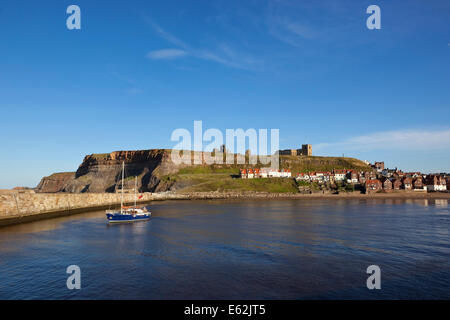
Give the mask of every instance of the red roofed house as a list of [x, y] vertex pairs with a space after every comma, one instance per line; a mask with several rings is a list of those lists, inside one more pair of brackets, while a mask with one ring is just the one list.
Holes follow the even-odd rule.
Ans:
[[371, 180], [366, 180], [365, 185], [365, 189], [366, 193], [371, 193], [376, 192], [382, 190], [382, 184], [380, 180], [376, 179], [369, 179]]
[[413, 181], [413, 189], [416, 190], [423, 190], [424, 188], [423, 178], [420, 176], [418, 177], [416, 177]]
[[393, 189], [396, 190], [400, 190], [402, 185], [402, 183], [400, 179], [394, 179], [393, 182]]
[[406, 190], [412, 190], [413, 186], [412, 181], [412, 179], [408, 177], [404, 178], [403, 179], [403, 188]]
[[385, 178], [383, 182], [383, 189], [386, 191], [392, 191], [393, 187], [393, 185], [391, 181], [389, 179]]
[[350, 171], [347, 175], [347, 182], [350, 183], [355, 184], [359, 182], [358, 179], [358, 173], [354, 171]]
[[334, 170], [334, 180], [337, 181], [344, 181], [346, 176], [346, 170]]
[[267, 168], [261, 168], [260, 173], [260, 177], [262, 178], [266, 178], [268, 177], [269, 169]]

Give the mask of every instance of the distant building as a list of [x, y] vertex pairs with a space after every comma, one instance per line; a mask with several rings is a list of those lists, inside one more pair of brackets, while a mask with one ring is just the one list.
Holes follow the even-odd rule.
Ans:
[[297, 155], [310, 156], [312, 156], [312, 145], [308, 144], [303, 144], [301, 149], [297, 149]]
[[284, 150], [279, 150], [279, 155], [284, 155], [297, 156], [297, 150], [295, 149], [286, 149]]
[[416, 177], [413, 182], [413, 188], [416, 190], [422, 189], [424, 188], [423, 179], [422, 177]]
[[291, 171], [288, 169], [284, 169], [282, 170], [281, 171], [281, 177], [290, 178], [291, 176]]
[[279, 155], [301, 156], [312, 156], [312, 145], [308, 144], [303, 144], [301, 149], [290, 149], [280, 150], [278, 151]]
[[311, 180], [310, 179], [310, 177], [308, 173], [299, 173], [297, 177], [296, 176], [296, 180], [307, 181]]
[[396, 190], [400, 190], [402, 186], [402, 183], [400, 179], [394, 179], [392, 180], [391, 180], [393, 185], [393, 189]]
[[317, 172], [310, 172], [309, 175], [311, 181], [318, 181], [319, 179], [319, 178], [316, 173]]
[[428, 177], [427, 175], [426, 181], [425, 183], [428, 191], [446, 191], [447, 189], [447, 182], [444, 177], [443, 177], [436, 175], [429, 175]]
[[276, 178], [280, 176], [279, 173], [279, 171], [274, 169], [270, 168], [268, 172], [268, 177], [271, 178]]
[[389, 179], [385, 178], [383, 182], [383, 189], [386, 191], [391, 191], [393, 189], [393, 185], [391, 181]]
[[263, 178], [267, 178], [268, 176], [269, 169], [267, 168], [261, 168], [260, 171], [260, 177]]
[[376, 169], [377, 172], [382, 172], [385, 168], [384, 161], [382, 162], [375, 162], [373, 166], [371, 166], [375, 169]]
[[381, 181], [377, 179], [372, 179], [374, 180], [366, 180], [365, 185], [365, 189], [366, 193], [371, 193], [376, 192], [382, 190], [382, 185]]
[[360, 182], [359, 179], [358, 174], [357, 172], [352, 170], [347, 173], [347, 183], [356, 184], [359, 182]]
[[412, 179], [408, 177], [407, 177], [405, 178], [404, 178], [402, 182], [403, 182], [403, 188], [406, 190], [412, 190], [413, 186], [412, 181]]
[[344, 181], [346, 176], [346, 170], [335, 170], [333, 171], [334, 175], [334, 180], [337, 181]]

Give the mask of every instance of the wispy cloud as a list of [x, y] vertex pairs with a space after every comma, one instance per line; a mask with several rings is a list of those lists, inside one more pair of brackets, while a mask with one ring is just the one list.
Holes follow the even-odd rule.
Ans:
[[295, 47], [300, 47], [304, 45], [306, 41], [318, 37], [319, 33], [309, 26], [290, 21], [271, 21], [269, 25], [269, 34], [281, 41], [286, 43]]
[[308, 39], [317, 37], [318, 36], [318, 32], [314, 30], [310, 27], [299, 23], [297, 22], [289, 22], [284, 24], [284, 28], [292, 33], [297, 36]]
[[179, 39], [170, 33], [166, 31], [161, 27], [150, 19], [149, 17], [145, 16], [144, 17], [146, 21], [155, 31], [160, 37], [166, 40], [176, 46], [183, 47], [181, 48], [187, 49], [190, 47], [183, 41]]
[[280, 41], [296, 47], [299, 47], [305, 44], [305, 41], [315, 38], [319, 36], [318, 30], [308, 23], [307, 19], [297, 12], [308, 12], [309, 10], [308, 5], [300, 4], [296, 4], [288, 2], [268, 1], [267, 18], [267, 25], [269, 34]]
[[118, 72], [116, 71], [110, 71], [110, 74], [122, 82], [126, 83], [129, 88], [125, 91], [129, 94], [135, 95], [138, 94], [143, 93], [144, 91], [133, 78], [128, 77], [124, 76]]
[[147, 55], [148, 58], [153, 59], [173, 59], [180, 58], [187, 55], [187, 53], [185, 50], [175, 49], [160, 49], [162, 50], [157, 50], [149, 52]]
[[255, 69], [257, 66], [262, 65], [262, 61], [258, 60], [247, 54], [243, 54], [233, 49], [229, 46], [225, 44], [219, 44], [216, 48], [212, 49], [197, 48], [193, 47], [164, 29], [153, 21], [148, 17], [144, 17], [147, 23], [155, 30], [156, 34], [178, 48], [176, 49], [164, 49], [152, 51], [147, 54], [147, 57], [151, 59], [173, 59], [188, 56], [207, 61], [210, 61], [234, 68], [250, 70], [251, 69]]
[[310, 1], [290, 1], [268, 0], [266, 22], [269, 34], [280, 41], [295, 47], [309, 48], [311, 44], [324, 44], [328, 45], [332, 44], [347, 43], [349, 38], [354, 42], [355, 30], [361, 30], [361, 17], [354, 12], [358, 9], [358, 4], [351, 0], [344, 0], [338, 1], [332, 0]]
[[403, 130], [379, 132], [349, 138], [343, 141], [328, 143], [321, 143], [316, 145], [314, 149], [322, 151], [329, 150], [352, 151], [356, 150], [361, 151], [384, 150], [388, 149], [392, 150], [413, 151], [450, 150], [450, 129], [432, 131], [428, 130]]

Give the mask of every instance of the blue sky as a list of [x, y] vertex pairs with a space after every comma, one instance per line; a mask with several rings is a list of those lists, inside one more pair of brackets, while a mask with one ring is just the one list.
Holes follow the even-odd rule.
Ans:
[[[171, 132], [179, 127], [193, 130], [193, 120], [203, 120], [203, 128], [257, 128], [279, 128], [281, 148], [297, 147], [310, 142], [316, 155], [347, 155], [371, 161], [384, 160], [387, 166], [409, 170], [450, 171], [450, 3], [446, 1], [282, 1], [268, 0], [250, 1], [39, 1], [3, 0], [0, 5], [0, 107], [2, 122], [0, 129], [0, 188], [36, 185], [42, 176], [61, 171], [75, 171], [86, 154], [126, 150], [174, 147], [175, 142], [170, 141]], [[366, 7], [376, 3], [381, 9], [381, 30], [366, 29]], [[81, 30], [68, 30], [66, 9], [71, 3], [81, 7]]]

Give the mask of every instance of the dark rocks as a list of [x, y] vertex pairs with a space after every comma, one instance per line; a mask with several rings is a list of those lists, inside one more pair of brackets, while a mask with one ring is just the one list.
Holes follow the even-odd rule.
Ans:
[[75, 176], [75, 172], [63, 172], [61, 173], [55, 173], [49, 176], [42, 178], [35, 190], [36, 192], [45, 193], [55, 193], [63, 191], [68, 181], [73, 180]]
[[138, 192], [143, 192], [166, 191], [170, 184], [160, 185], [160, 177], [178, 171], [180, 167], [172, 162], [170, 156], [170, 150], [160, 149], [151, 149], [153, 150], [120, 151], [104, 154], [95, 154], [87, 155], [75, 173], [59, 173], [43, 178], [37, 188], [38, 192], [46, 192], [91, 193], [116, 192], [121, 189], [122, 169], [122, 162], [125, 162], [124, 192], [133, 192], [135, 184], [135, 177], [137, 177], [137, 186]]

